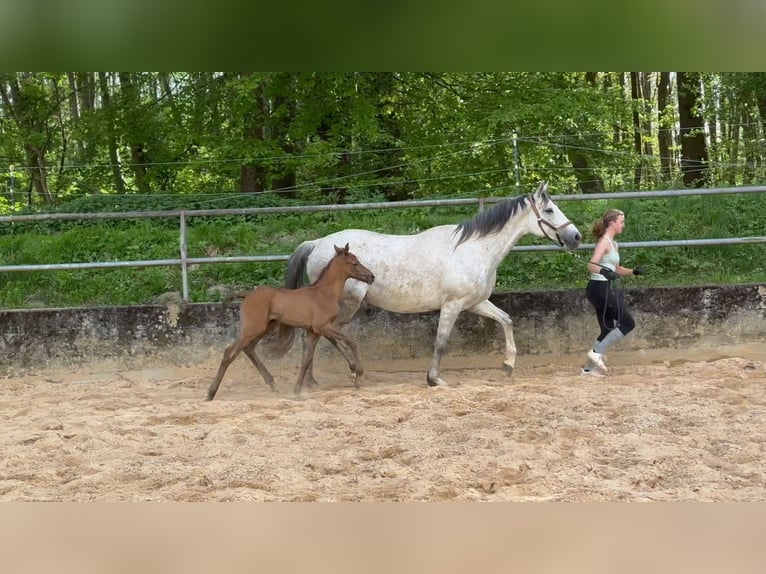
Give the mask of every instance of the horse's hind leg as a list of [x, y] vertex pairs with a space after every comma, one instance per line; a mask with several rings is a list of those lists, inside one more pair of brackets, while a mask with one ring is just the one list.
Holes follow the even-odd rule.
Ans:
[[213, 399], [218, 389], [222, 379], [226, 371], [231, 363], [237, 356], [242, 349], [242, 339], [240, 339], [225, 349], [220, 365], [213, 381], [208, 389], [207, 398], [208, 402]]
[[447, 384], [440, 376], [440, 364], [441, 358], [446, 349], [455, 322], [459, 314], [462, 310], [462, 304], [455, 302], [451, 302], [444, 305], [440, 312], [438, 327], [434, 347], [434, 353], [431, 366], [427, 374], [427, 381], [429, 386], [442, 386]]
[[511, 376], [514, 370], [517, 353], [513, 330], [513, 324], [509, 315], [497, 307], [488, 300], [486, 300], [468, 309], [468, 310], [479, 315], [495, 320], [500, 324], [504, 331], [506, 344], [505, 357], [503, 364], [504, 369], [507, 375]]
[[273, 377], [257, 354], [255, 350], [258, 340], [253, 340], [248, 346], [243, 349], [243, 351], [257, 369], [272, 391], [276, 391]]
[[320, 335], [307, 330], [306, 342], [305, 340], [302, 362], [299, 372], [298, 378], [294, 388], [294, 394], [297, 398], [301, 394], [304, 378], [311, 366], [312, 368], [315, 349], [320, 336]]

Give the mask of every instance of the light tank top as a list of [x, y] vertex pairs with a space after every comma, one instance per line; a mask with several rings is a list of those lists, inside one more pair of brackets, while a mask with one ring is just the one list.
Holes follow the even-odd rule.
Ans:
[[[612, 270], [612, 271], [616, 271], [616, 269], [619, 265], [620, 259], [617, 243], [608, 237], [606, 239], [610, 242], [612, 249], [608, 252], [604, 254], [599, 262], [599, 264]], [[591, 280], [602, 281], [608, 281], [605, 277], [599, 273], [592, 273], [590, 277]]]

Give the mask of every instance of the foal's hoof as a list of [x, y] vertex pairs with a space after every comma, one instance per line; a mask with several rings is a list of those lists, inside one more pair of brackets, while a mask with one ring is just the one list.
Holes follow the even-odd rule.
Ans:
[[504, 362], [503, 365], [503, 369], [506, 375], [510, 377], [511, 376], [512, 376], [514, 370], [514, 366]]

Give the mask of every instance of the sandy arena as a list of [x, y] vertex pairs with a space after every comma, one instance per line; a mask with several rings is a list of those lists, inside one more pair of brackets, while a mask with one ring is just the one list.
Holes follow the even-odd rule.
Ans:
[[614, 350], [609, 357], [612, 374], [605, 378], [580, 376], [577, 357], [520, 356], [512, 379], [503, 375], [500, 356], [445, 357], [442, 375], [456, 386], [434, 389], [424, 385], [428, 360], [376, 363], [369, 360], [363, 388], [354, 390], [339, 358], [317, 359], [316, 372], [322, 386], [304, 391], [305, 401], [289, 396], [297, 371], [297, 361], [284, 362], [279, 370], [268, 359], [282, 392], [273, 395], [244, 356], [233, 362], [213, 403], [203, 401], [218, 360], [188, 368], [158, 366], [128, 371], [104, 364], [68, 371], [30, 373], [22, 377], [0, 379], [0, 501], [726, 501], [759, 501], [765, 498], [766, 410], [766, 345], [750, 344], [715, 349], [628, 351]]

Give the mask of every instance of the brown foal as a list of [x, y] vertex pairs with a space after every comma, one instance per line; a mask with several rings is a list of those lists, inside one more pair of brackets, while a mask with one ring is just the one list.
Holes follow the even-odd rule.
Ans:
[[275, 390], [274, 379], [254, 350], [256, 345], [275, 325], [279, 324], [279, 333], [275, 347], [282, 356], [292, 346], [295, 328], [304, 328], [307, 333], [307, 340], [297, 381], [294, 388], [294, 395], [300, 395], [305, 374], [313, 362], [315, 347], [320, 337], [324, 336], [344, 355], [354, 376], [354, 383], [357, 388], [364, 373], [356, 345], [335, 323], [346, 280], [352, 278], [372, 285], [375, 276], [350, 252], [348, 242], [343, 249], [335, 246], [336, 254], [312, 285], [297, 289], [259, 287], [250, 292], [233, 294], [227, 300], [244, 296], [240, 309], [240, 338], [226, 349], [216, 375], [208, 390], [207, 400], [213, 400], [224, 375], [231, 362], [243, 351], [255, 366], [271, 389]]

